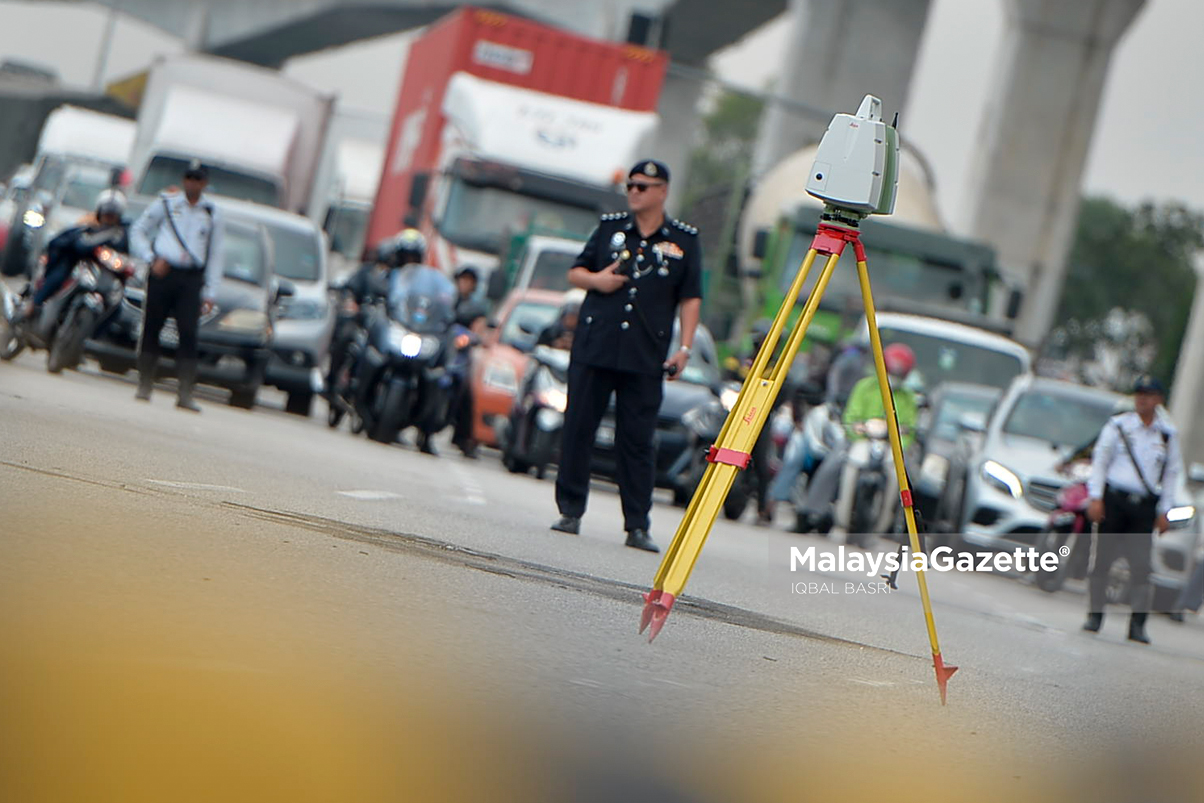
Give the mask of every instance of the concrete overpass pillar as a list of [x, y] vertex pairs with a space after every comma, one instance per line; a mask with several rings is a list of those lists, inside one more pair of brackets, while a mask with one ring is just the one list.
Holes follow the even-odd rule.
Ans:
[[996, 247], [1002, 267], [1024, 283], [1025, 295], [1016, 330], [1018, 339], [1035, 346], [1043, 340], [1052, 324], [1060, 297], [1079, 204], [1082, 172], [1092, 137], [1113, 47], [1144, 5], [1146, 0], [1077, 0], [1068, 3], [1045, 0], [1005, 0], [1008, 23], [995, 82], [988, 100], [983, 139], [970, 174], [970, 233]]
[[680, 204], [687, 181], [690, 158], [700, 125], [698, 105], [703, 87], [702, 81], [697, 78], [675, 75], [671, 70], [665, 77], [657, 112], [660, 116], [660, 121], [650, 155], [667, 164], [672, 173], [670, 192], [666, 203], [668, 214], [675, 216], [681, 213]]
[[1204, 254], [1196, 262], [1197, 282], [1192, 309], [1179, 356], [1169, 406], [1169, 410], [1180, 433], [1181, 445], [1185, 468], [1192, 463], [1204, 463], [1204, 422], [1201, 418], [1201, 413], [1204, 409]]
[[882, 99], [887, 119], [904, 110], [931, 0], [789, 0], [790, 40], [774, 93], [818, 110], [814, 115], [778, 104], [769, 104], [763, 118], [753, 162], [753, 176], [760, 176], [786, 156], [807, 145], [818, 142], [835, 112], [855, 112], [865, 94], [873, 94]]

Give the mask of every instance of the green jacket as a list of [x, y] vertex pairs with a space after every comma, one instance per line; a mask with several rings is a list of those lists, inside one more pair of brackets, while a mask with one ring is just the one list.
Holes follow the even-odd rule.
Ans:
[[[843, 421], [851, 441], [865, 437], [852, 431], [852, 425], [876, 418], [886, 418], [876, 374], [871, 374], [858, 381], [851, 392], [843, 414]], [[913, 443], [917, 420], [917, 403], [913, 391], [901, 387], [901, 380], [894, 388], [893, 395], [898, 423], [901, 431], [903, 449], [909, 448]]]

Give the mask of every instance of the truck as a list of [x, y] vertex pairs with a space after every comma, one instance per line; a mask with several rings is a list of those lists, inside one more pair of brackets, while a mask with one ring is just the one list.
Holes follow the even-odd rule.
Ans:
[[[989, 245], [950, 234], [942, 222], [934, 202], [933, 183], [920, 156], [904, 148], [900, 164], [898, 194], [894, 214], [884, 217], [871, 217], [861, 222], [862, 241], [866, 250], [875, 304], [882, 309], [919, 314], [966, 324], [1009, 335], [1019, 308], [1020, 290], [999, 271], [995, 252]], [[820, 202], [803, 192], [817, 148], [810, 145], [785, 158], [763, 176], [749, 197], [740, 225], [739, 244], [745, 306], [764, 318], [774, 318], [813, 240], [823, 207]], [[849, 335], [862, 316], [861, 292], [851, 255], [846, 255], [834, 274], [808, 332], [808, 340], [835, 342]], [[819, 275], [818, 261], [796, 305], [797, 314]]]
[[196, 54], [159, 57], [150, 68], [137, 119], [137, 134], [129, 159], [135, 192], [149, 196], [179, 182], [189, 160], [200, 158], [209, 168], [210, 193], [272, 206], [304, 215], [307, 211], [334, 101], [333, 97], [316, 91], [276, 71], [228, 59]]
[[667, 54], [633, 45], [599, 41], [501, 13], [466, 6], [440, 19], [412, 43], [393, 116], [387, 150], [368, 232], [368, 244], [378, 243], [405, 226], [416, 226], [428, 237], [428, 261], [448, 272], [472, 265], [486, 281], [513, 235], [534, 226], [568, 232], [586, 238], [601, 213], [625, 208], [621, 185], [631, 164], [644, 156], [659, 121], [655, 111], [667, 66]]
[[368, 221], [379, 182], [389, 124], [387, 115], [337, 108], [329, 127], [310, 202], [310, 217], [321, 225], [329, 240], [332, 274], [337, 276], [358, 265], [364, 255]]

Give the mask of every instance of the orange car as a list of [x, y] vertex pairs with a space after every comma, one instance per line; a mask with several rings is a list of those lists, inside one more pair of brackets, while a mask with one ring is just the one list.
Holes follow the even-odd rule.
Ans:
[[499, 309], [495, 326], [488, 331], [474, 358], [472, 385], [474, 401], [473, 437], [483, 445], [498, 446], [498, 439], [493, 424], [495, 417], [507, 418], [519, 390], [528, 361], [527, 353], [532, 350], [542, 329], [556, 319], [566, 294], [558, 291], [527, 289], [514, 291], [505, 298]]

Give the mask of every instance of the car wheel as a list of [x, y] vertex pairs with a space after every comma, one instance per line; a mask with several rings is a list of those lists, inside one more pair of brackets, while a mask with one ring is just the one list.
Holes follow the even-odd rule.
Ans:
[[290, 392], [287, 397], [285, 408], [286, 412], [290, 414], [308, 418], [311, 413], [314, 394], [307, 391], [305, 392]]

